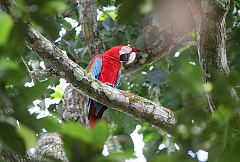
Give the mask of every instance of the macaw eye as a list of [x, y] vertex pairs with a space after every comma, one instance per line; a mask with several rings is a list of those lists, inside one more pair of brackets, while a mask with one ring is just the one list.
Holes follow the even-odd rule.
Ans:
[[125, 62], [127, 62], [129, 60], [130, 54], [131, 53], [127, 53], [125, 54], [121, 54], [120, 57], [120, 61]]

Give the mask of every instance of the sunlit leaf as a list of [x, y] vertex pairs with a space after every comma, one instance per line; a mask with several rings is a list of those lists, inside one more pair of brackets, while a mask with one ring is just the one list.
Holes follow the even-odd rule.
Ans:
[[53, 0], [48, 2], [47, 2], [44, 7], [44, 12], [58, 11], [57, 12], [63, 11], [67, 9], [67, 5], [62, 1]]
[[20, 127], [18, 127], [17, 131], [21, 137], [22, 137], [25, 143], [26, 147], [26, 149], [29, 149], [35, 146], [36, 142], [36, 136], [34, 132], [30, 129], [27, 127], [23, 125], [20, 125]]
[[8, 15], [1, 13], [0, 14], [0, 32], [1, 30], [0, 39], [0, 45], [2, 45], [6, 43], [8, 39], [10, 33], [13, 26], [13, 22], [12, 18]]
[[54, 93], [50, 95], [52, 96], [51, 97], [55, 98], [53, 99], [61, 100], [63, 96], [64, 92], [64, 91], [63, 87], [59, 86], [57, 86]]
[[84, 128], [80, 125], [75, 123], [65, 123], [62, 128], [61, 132], [64, 134], [69, 136], [75, 138], [82, 140], [85, 142], [93, 142], [94, 139], [92, 137], [89, 131]]
[[18, 64], [17, 63], [12, 61], [12, 60], [5, 58], [6, 59], [2, 59], [4, 58], [0, 59], [0, 73], [1, 71], [12, 70], [17, 70], [18, 66]]
[[219, 106], [216, 112], [214, 113], [212, 118], [214, 119], [212, 120], [218, 120], [216, 121], [221, 122], [225, 121], [223, 122], [228, 122], [231, 117], [232, 113], [232, 110], [223, 106]]
[[150, 133], [145, 136], [144, 137], [144, 142], [148, 142], [160, 136], [158, 132], [154, 132]]
[[92, 130], [93, 132], [92, 131], [93, 135], [93, 139], [95, 139], [95, 143], [94, 141], [95, 145], [96, 145], [100, 147], [102, 147], [104, 143], [107, 139], [109, 134], [107, 125], [105, 124], [107, 123], [102, 122], [98, 122], [94, 125], [94, 129]]
[[49, 132], [53, 132], [60, 131], [58, 130], [62, 127], [61, 126], [57, 118], [50, 116], [46, 117], [43, 118], [38, 120], [37, 123], [38, 123], [40, 128], [44, 128], [45, 129]]
[[72, 25], [68, 22], [65, 20], [63, 19], [60, 21], [64, 28], [68, 30], [71, 30], [72, 29]]

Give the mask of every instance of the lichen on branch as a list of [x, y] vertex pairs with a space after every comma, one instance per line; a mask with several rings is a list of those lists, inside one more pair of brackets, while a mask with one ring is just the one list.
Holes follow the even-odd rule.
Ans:
[[107, 106], [123, 112], [133, 116], [141, 120], [149, 123], [165, 130], [169, 130], [175, 123], [175, 119], [174, 115], [172, 111], [161, 106], [147, 99], [138, 96], [133, 94], [129, 95], [129, 93], [121, 90], [115, 89], [99, 81], [94, 79], [85, 72], [85, 70], [78, 65], [73, 62], [63, 51], [54, 45], [47, 39], [41, 34], [34, 29], [29, 25], [27, 25], [27, 44], [32, 50], [36, 52], [55, 70], [57, 75], [65, 79], [70, 83], [78, 90], [93, 99]]
[[[151, 101], [138, 96], [133, 94], [130, 96], [124, 91], [117, 90], [99, 81], [92, 78], [86, 74], [85, 70], [76, 64], [71, 60], [59, 49], [50, 42], [43, 36], [39, 33], [34, 30], [33, 28], [29, 27], [28, 32], [28, 45], [35, 51], [47, 62], [54, 68], [59, 76], [65, 78], [69, 82], [77, 89], [87, 95], [91, 98], [105, 105], [116, 109], [129, 114], [158, 127], [164, 129], [168, 128], [175, 124], [175, 119], [173, 113], [169, 110]], [[80, 74], [81, 74], [80, 80], [78, 75], [76, 79], [76, 74]]]

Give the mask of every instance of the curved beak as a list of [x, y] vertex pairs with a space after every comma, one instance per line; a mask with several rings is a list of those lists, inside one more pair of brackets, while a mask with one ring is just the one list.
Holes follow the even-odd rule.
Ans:
[[130, 64], [131, 63], [135, 60], [136, 56], [136, 52], [131, 52], [128, 60], [126, 64]]

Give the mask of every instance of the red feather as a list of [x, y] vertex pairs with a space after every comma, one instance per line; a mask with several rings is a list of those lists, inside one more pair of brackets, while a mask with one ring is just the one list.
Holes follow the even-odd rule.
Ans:
[[99, 78], [99, 80], [105, 83], [111, 83], [109, 84], [114, 85], [116, 82], [117, 81], [121, 66], [120, 60], [120, 56], [119, 52], [122, 46], [121, 44], [120, 46], [116, 46], [110, 49], [103, 54], [102, 59], [102, 67], [101, 72]]
[[[99, 54], [95, 55], [90, 62], [89, 65], [86, 70], [89, 73], [91, 73], [94, 67], [95, 60], [99, 57], [102, 57], [102, 65], [100, 74], [98, 80], [99, 80], [104, 83], [108, 83], [111, 85], [115, 85], [119, 76], [121, 68], [120, 55], [120, 53], [119, 53], [122, 47], [127, 45], [118, 45], [120, 46], [116, 46], [106, 51], [103, 55]], [[94, 106], [93, 102], [97, 102], [90, 99], [89, 117], [90, 123], [90, 128], [93, 128], [96, 120], [100, 120], [101, 119], [104, 112], [107, 108], [105, 105], [102, 105], [100, 112], [99, 111], [97, 115], [95, 115], [96, 108]], [[136, 52], [136, 49], [131, 47], [132, 48], [132, 52]]]

